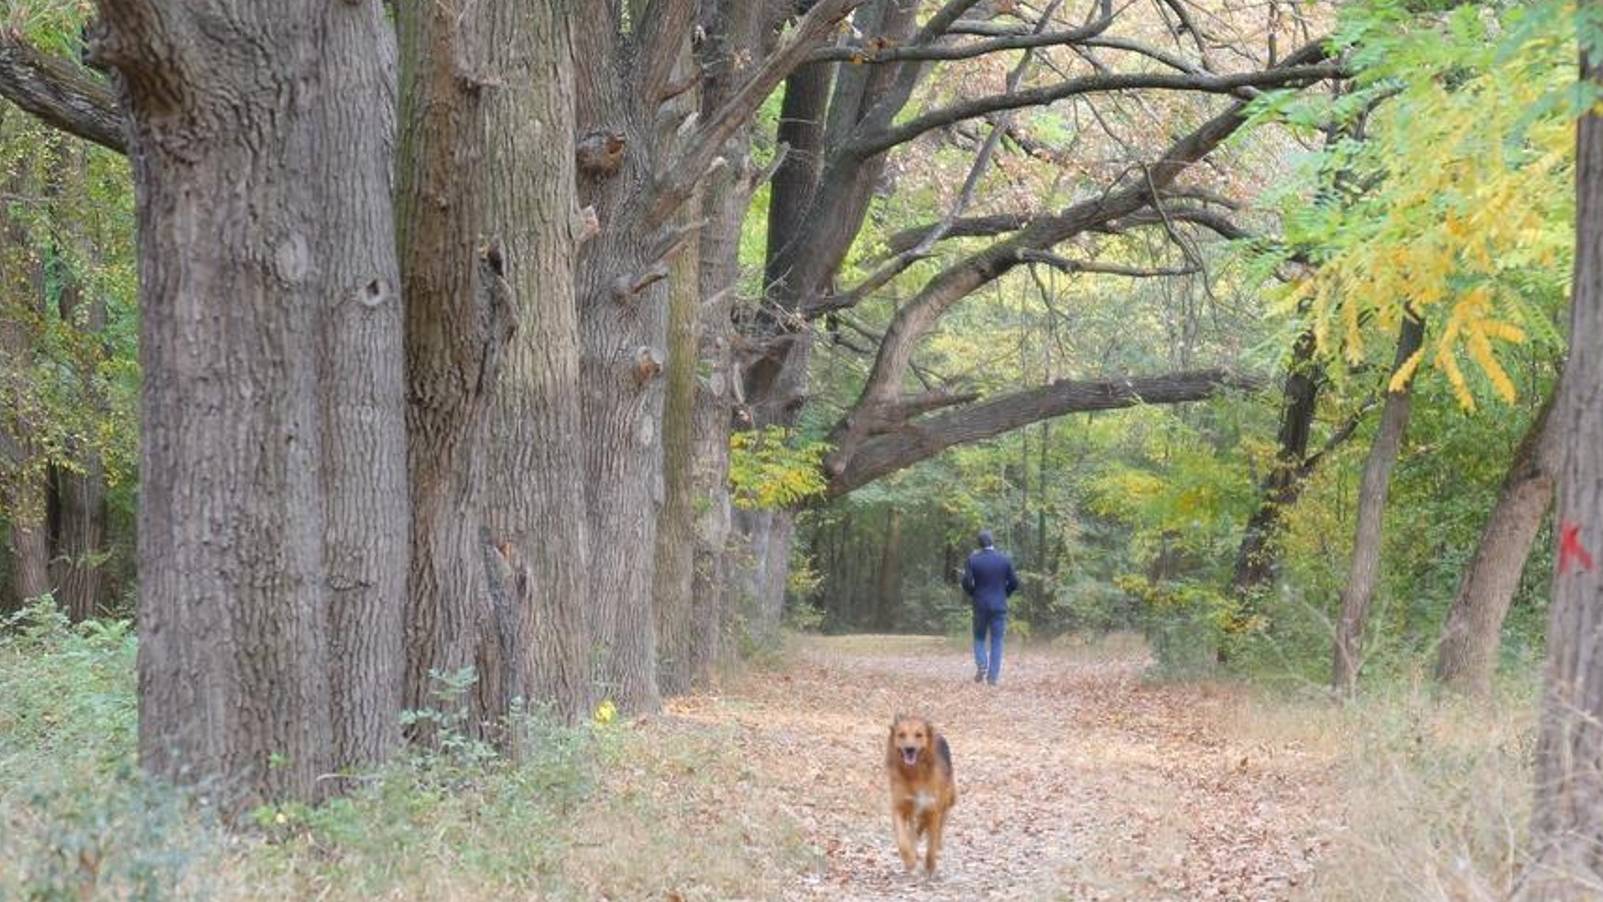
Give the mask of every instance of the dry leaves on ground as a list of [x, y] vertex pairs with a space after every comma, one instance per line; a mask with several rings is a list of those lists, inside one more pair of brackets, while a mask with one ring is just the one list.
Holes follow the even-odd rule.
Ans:
[[[788, 899], [1282, 899], [1298, 895], [1331, 828], [1320, 813], [1328, 809], [1328, 764], [1290, 744], [1264, 744], [1230, 728], [1246, 707], [1232, 691], [1205, 685], [1148, 683], [1141, 678], [1146, 661], [1137, 653], [1095, 659], [1051, 649], [1010, 650], [999, 688], [972, 684], [965, 655], [938, 638], [861, 637], [803, 642], [789, 668], [740, 678], [724, 695], [675, 699], [658, 730], [729, 730], [754, 784], [724, 800], [736, 819], [780, 817], [799, 826], [820, 864], [793, 876], [771, 894]], [[881, 765], [886, 726], [897, 710], [927, 715], [952, 743], [959, 791], [940, 874], [932, 881], [902, 875], [890, 833]], [[780, 811], [743, 811], [748, 806], [777, 806]]]

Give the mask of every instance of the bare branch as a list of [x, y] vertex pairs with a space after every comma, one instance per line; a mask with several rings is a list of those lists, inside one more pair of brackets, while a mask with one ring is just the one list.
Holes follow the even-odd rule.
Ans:
[[1066, 45], [1084, 42], [1106, 30], [1112, 20], [1101, 20], [1083, 28], [1061, 31], [1037, 33], [1027, 32], [960, 44], [920, 44], [901, 47], [878, 47], [860, 44], [821, 48], [808, 59], [813, 62], [844, 61], [859, 64], [881, 64], [912, 60], [923, 61], [947, 61], [968, 59], [996, 52]]
[[1338, 64], [1317, 64], [1224, 75], [1169, 73], [1115, 73], [1084, 76], [1053, 85], [985, 97], [959, 103], [918, 116], [902, 124], [860, 136], [847, 147], [849, 152], [862, 157], [869, 157], [911, 140], [929, 131], [955, 122], [1005, 110], [1044, 105], [1076, 95], [1138, 89], [1151, 89], [1236, 94], [1247, 88], [1273, 87], [1343, 77], [1348, 74], [1346, 68]]
[[744, 192], [748, 199], [774, 177], [787, 158], [790, 150], [790, 145], [785, 142], [781, 142], [776, 149], [773, 159], [761, 170], [752, 173], [744, 186]]
[[1366, 414], [1376, 406], [1377, 398], [1371, 394], [1351, 416], [1332, 432], [1320, 449], [1308, 456], [1296, 466], [1299, 478], [1305, 478], [1313, 473], [1322, 459], [1332, 453], [1354, 434], [1363, 421]]
[[1187, 222], [1201, 226], [1228, 240], [1241, 240], [1256, 237], [1253, 233], [1241, 227], [1228, 217], [1218, 212], [1187, 205], [1166, 207], [1161, 213], [1152, 209], [1142, 210], [1110, 223], [1099, 231], [1120, 232], [1136, 227], [1151, 225], [1167, 225], [1166, 220], [1174, 222]]
[[1204, 69], [1213, 69], [1207, 54], [1206, 40], [1207, 35], [1199, 29], [1195, 21], [1186, 8], [1183, 0], [1163, 0], [1164, 4], [1174, 11], [1182, 24], [1182, 30], [1190, 33], [1196, 45]]
[[1195, 274], [1201, 271], [1200, 267], [1193, 265], [1169, 268], [1140, 268], [1090, 261], [1073, 260], [1049, 252], [1036, 250], [1024, 250], [1020, 255], [1025, 262], [1042, 263], [1068, 273], [1083, 273], [1116, 275], [1136, 278], [1169, 277]]
[[[1010, 125], [1011, 112], [1000, 117], [981, 146], [966, 178], [958, 197], [936, 228], [926, 234], [913, 246], [895, 256], [848, 293], [844, 303], [853, 306], [928, 254], [929, 250], [944, 236], [971, 201], [981, 177], [989, 166], [996, 149]], [[1019, 63], [1009, 74], [1006, 80], [1006, 90], [1010, 92], [1016, 90], [1029, 66], [1034, 50], [1027, 50]], [[1054, 0], [1053, 9], [1062, 0]], [[1047, 17], [1043, 16], [1043, 25]]]
[[1193, 75], [1205, 74], [1206, 70], [1181, 57], [1151, 46], [1117, 36], [1100, 36], [1083, 42], [1086, 47], [1099, 48], [1129, 52], [1146, 57], [1181, 72]]
[[652, 200], [651, 223], [663, 223], [689, 198], [726, 142], [754, 113], [786, 76], [805, 61], [808, 54], [844, 17], [866, 0], [819, 0], [808, 13], [799, 20], [790, 38], [764, 61], [729, 98], [722, 107], [712, 113], [658, 179]]
[[[946, 311], [965, 297], [1008, 272], [1022, 261], [1026, 251], [1045, 251], [1074, 236], [1107, 227], [1137, 213], [1162, 196], [1185, 169], [1211, 152], [1246, 122], [1247, 101], [1239, 101], [1169, 147], [1161, 157], [1141, 169], [1142, 180], [1119, 190], [1116, 183], [1104, 195], [1075, 204], [1054, 216], [1038, 217], [1015, 235], [954, 264], [929, 281], [915, 297], [900, 307], [891, 323], [868, 378], [852, 411], [875, 408], [895, 396], [918, 344]], [[1300, 67], [1307, 61], [1323, 57], [1323, 47], [1314, 45], [1297, 52], [1289, 61]], [[837, 447], [835, 458], [839, 467], [849, 466], [856, 442], [849, 442]], [[823, 298], [814, 305], [827, 305], [833, 299]]]
[[128, 152], [125, 124], [111, 89], [87, 71], [68, 61], [42, 53], [27, 44], [15, 33], [0, 28], [0, 94], [20, 108], [56, 128], [120, 153]]
[[1206, 399], [1228, 389], [1257, 390], [1259, 381], [1216, 369], [1155, 376], [1083, 381], [1062, 379], [1049, 385], [998, 396], [933, 417], [912, 420], [889, 432], [867, 439], [846, 459], [836, 454], [826, 461], [832, 495], [843, 495], [888, 474], [930, 458], [954, 446], [985, 440], [1042, 420], [1071, 413], [1118, 409], [1145, 404], [1172, 404]]
[[659, 103], [665, 103], [689, 91], [699, 85], [706, 75], [698, 68], [694, 68], [681, 78], [665, 84], [658, 93], [656, 98]]
[[[946, 230], [942, 238], [989, 237], [1019, 230], [1029, 223], [1032, 214], [1022, 213], [1010, 213], [956, 218]], [[940, 227], [941, 223], [930, 223], [904, 229], [893, 234], [886, 240], [887, 250], [886, 258], [902, 253], [923, 241], [925, 237]]]

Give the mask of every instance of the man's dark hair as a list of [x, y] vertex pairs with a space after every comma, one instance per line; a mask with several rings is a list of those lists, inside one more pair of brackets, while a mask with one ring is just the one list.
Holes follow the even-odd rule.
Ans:
[[979, 548], [988, 548], [994, 546], [994, 539], [992, 533], [987, 529], [982, 529], [978, 535]]

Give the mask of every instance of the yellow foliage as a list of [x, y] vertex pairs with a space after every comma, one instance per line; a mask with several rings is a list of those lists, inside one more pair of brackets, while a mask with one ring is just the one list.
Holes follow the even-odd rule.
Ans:
[[1394, 330], [1403, 315], [1419, 316], [1427, 322], [1427, 347], [1407, 360], [1390, 381], [1392, 391], [1406, 385], [1426, 359], [1446, 377], [1462, 406], [1475, 407], [1474, 393], [1458, 358], [1466, 354], [1502, 401], [1513, 402], [1517, 391], [1498, 355], [1507, 345], [1522, 343], [1536, 324], [1520, 296], [1536, 278], [1561, 294], [1573, 244], [1573, 121], [1559, 105], [1541, 105], [1572, 78], [1573, 55], [1561, 47], [1492, 59], [1477, 75], [1449, 88], [1447, 79], [1424, 77], [1410, 84], [1399, 99], [1382, 107], [1355, 165], [1382, 178], [1380, 186], [1323, 227], [1335, 236], [1323, 249], [1317, 270], [1285, 287], [1284, 307], [1305, 306], [1320, 347], [1331, 349], [1331, 334], [1340, 332], [1340, 354], [1355, 365], [1363, 360], [1374, 329]]

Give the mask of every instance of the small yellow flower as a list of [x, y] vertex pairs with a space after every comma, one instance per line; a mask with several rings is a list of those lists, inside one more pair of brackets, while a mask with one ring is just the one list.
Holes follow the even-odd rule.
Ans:
[[596, 709], [593, 716], [594, 721], [599, 725], [605, 725], [610, 723], [617, 717], [617, 708], [611, 699], [606, 699], [601, 702]]

